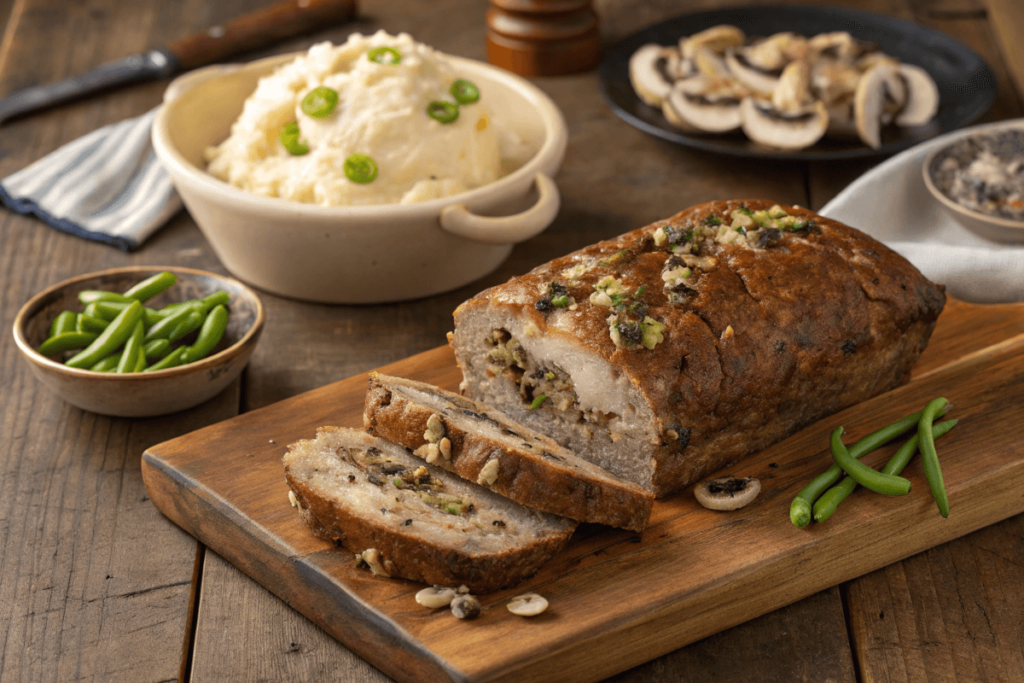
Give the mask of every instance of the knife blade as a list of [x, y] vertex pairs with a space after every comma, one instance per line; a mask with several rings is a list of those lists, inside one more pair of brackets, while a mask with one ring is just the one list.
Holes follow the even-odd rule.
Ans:
[[130, 84], [166, 78], [180, 72], [220, 61], [241, 53], [253, 50], [305, 32], [350, 18], [355, 12], [357, 0], [285, 0], [268, 7], [239, 16], [224, 24], [179, 39], [166, 47], [103, 64], [83, 74], [52, 84], [24, 88], [0, 99], [0, 122], [100, 91]]

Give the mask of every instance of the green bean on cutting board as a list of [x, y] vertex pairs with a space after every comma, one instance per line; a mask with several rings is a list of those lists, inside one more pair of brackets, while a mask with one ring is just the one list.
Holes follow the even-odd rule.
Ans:
[[934, 442], [933, 421], [948, 402], [945, 398], [940, 397], [929, 402], [926, 406], [920, 419], [918, 430], [920, 451], [922, 456], [922, 465], [934, 499], [942, 517], [946, 518], [949, 514], [949, 503]]
[[64, 333], [78, 331], [76, 328], [78, 315], [72, 311], [63, 311], [57, 316], [51, 324], [49, 333], [49, 337], [54, 337]]
[[885, 495], [904, 495], [910, 492], [911, 483], [908, 479], [894, 475], [882, 473], [864, 464], [852, 457], [841, 439], [844, 428], [840, 426], [834, 430], [831, 436], [831, 450], [834, 461], [850, 476], [861, 485], [870, 490]]
[[[844, 474], [838, 465], [833, 464], [823, 473], [815, 478], [797, 494], [791, 504], [790, 519], [795, 526], [806, 527], [812, 519], [812, 507], [815, 501], [829, 488], [836, 484]], [[891, 440], [906, 433], [917, 426], [922, 413], [917, 412], [866, 436], [848, 449], [851, 456], [858, 459]]]
[[125, 297], [143, 302], [148, 300], [172, 286], [177, 282], [176, 276], [172, 272], [164, 271], [138, 283], [124, 293]]
[[[840, 503], [848, 497], [856, 488], [858, 484], [852, 477], [846, 476], [842, 481], [825, 492], [813, 505], [814, 520], [820, 523], [830, 518]], [[882, 469], [882, 473], [900, 475], [918, 449], [919, 436], [915, 434], [902, 446], [897, 451]], [[949, 420], [944, 422], [934, 425], [934, 435], [936, 439], [946, 434], [957, 424], [959, 420]]]

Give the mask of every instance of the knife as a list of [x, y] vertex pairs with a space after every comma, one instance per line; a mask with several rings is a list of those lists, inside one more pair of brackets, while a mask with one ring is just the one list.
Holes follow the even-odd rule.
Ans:
[[268, 7], [239, 16], [224, 24], [181, 38], [166, 47], [103, 64], [83, 74], [54, 84], [29, 87], [15, 92], [0, 100], [0, 123], [12, 117], [39, 110], [98, 91], [129, 84], [167, 78], [177, 73], [220, 61], [234, 55], [253, 50], [296, 35], [348, 19], [355, 13], [356, 0], [285, 0]]

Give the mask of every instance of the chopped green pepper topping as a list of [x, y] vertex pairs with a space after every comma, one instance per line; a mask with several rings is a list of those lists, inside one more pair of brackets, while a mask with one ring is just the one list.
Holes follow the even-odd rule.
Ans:
[[366, 184], [372, 182], [377, 176], [378, 169], [376, 164], [369, 156], [362, 154], [353, 154], [346, 159], [343, 166], [344, 172], [346, 176], [350, 181], [361, 184]]
[[284, 147], [292, 155], [299, 156], [309, 153], [309, 146], [299, 140], [300, 132], [297, 122], [291, 122], [282, 129], [280, 135], [280, 140]]
[[555, 373], [551, 372], [546, 372], [545, 375], [545, 379], [549, 380], [554, 380], [556, 377]]
[[719, 226], [723, 222], [721, 218], [714, 214], [710, 214], [703, 220], [703, 224], [707, 226]]
[[741, 205], [736, 211], [739, 213], [749, 216], [753, 217], [753, 211], [744, 205]]
[[566, 308], [570, 305], [569, 302], [569, 297], [565, 295], [554, 297], [551, 300], [552, 305], [556, 307]]
[[636, 291], [633, 298], [637, 299], [641, 296], [642, 296], [646, 289], [646, 285], [641, 285]]
[[457, 105], [445, 101], [437, 100], [431, 102], [427, 107], [427, 112], [429, 116], [443, 124], [451, 123], [458, 119], [459, 113], [459, 109]]
[[370, 61], [378, 64], [387, 65], [395, 65], [401, 62], [402, 56], [398, 50], [390, 47], [377, 47], [368, 51], [367, 56]]
[[528, 409], [531, 410], [535, 410], [541, 407], [548, 397], [542, 393], [535, 397], [532, 402]]
[[470, 104], [475, 102], [479, 99], [480, 95], [479, 91], [473, 83], [462, 79], [457, 79], [452, 85], [450, 91], [455, 100], [460, 104]]
[[303, 112], [312, 117], [317, 118], [323, 118], [331, 114], [338, 102], [339, 97], [337, 91], [325, 86], [320, 86], [310, 91], [303, 99], [301, 103], [301, 108]]

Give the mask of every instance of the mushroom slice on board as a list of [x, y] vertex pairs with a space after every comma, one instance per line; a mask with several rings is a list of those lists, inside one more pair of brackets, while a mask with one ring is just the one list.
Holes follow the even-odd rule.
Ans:
[[791, 61], [805, 58], [808, 52], [807, 39], [790, 32], [782, 32], [753, 43], [742, 50], [743, 57], [752, 66], [763, 71], [777, 71], [782, 69]]
[[734, 84], [700, 75], [676, 82], [667, 99], [667, 104], [679, 120], [703, 132], [720, 133], [734, 130], [741, 127], [740, 102], [745, 93], [737, 90]]
[[843, 31], [821, 33], [809, 39], [808, 44], [809, 51], [813, 54], [850, 61], [855, 60], [866, 54], [878, 51], [880, 47], [873, 43], [856, 39], [850, 33]]
[[765, 146], [784, 150], [796, 150], [808, 147], [816, 143], [824, 134], [828, 127], [828, 114], [824, 104], [818, 101], [805, 108], [795, 112], [783, 112], [776, 109], [768, 102], [761, 102], [752, 97], [746, 97], [740, 106], [743, 130], [750, 139]]
[[854, 98], [852, 93], [844, 98], [836, 100], [826, 107], [829, 118], [828, 126], [826, 132], [826, 138], [854, 139], [858, 138], [854, 109]]
[[673, 54], [677, 54], [673, 48], [666, 48], [657, 44], [650, 43], [640, 47], [629, 59], [629, 76], [634, 89], [640, 99], [651, 106], [660, 107], [672, 86], [675, 76], [670, 70]]
[[899, 74], [903, 79], [907, 87], [907, 99], [904, 106], [895, 119], [895, 123], [900, 126], [912, 126], [921, 125], [931, 120], [937, 114], [939, 102], [939, 93], [934, 80], [925, 70], [918, 66], [907, 64], [901, 64], [898, 68]]
[[696, 486], [694, 492], [698, 502], [706, 508], [725, 511], [738, 509], [748, 504], [754, 500], [760, 491], [761, 487], [759, 480], [752, 477], [741, 477], [729, 476], [706, 481]]
[[744, 48], [729, 48], [725, 55], [725, 63], [731, 75], [746, 87], [756, 93], [770, 96], [777, 86], [781, 72], [781, 68], [776, 70], [764, 70], [756, 67], [747, 60]]
[[683, 58], [692, 59], [699, 47], [705, 47], [715, 53], [720, 54], [724, 52], [726, 48], [743, 44], [746, 39], [744, 32], [737, 27], [730, 25], [717, 25], [680, 40], [680, 48]]
[[850, 63], [838, 59], [822, 57], [815, 60], [811, 66], [810, 84], [812, 92], [829, 107], [835, 103], [852, 97], [862, 76], [862, 72]]
[[858, 84], [854, 100], [855, 121], [858, 134], [863, 143], [874, 149], [881, 147], [881, 122], [887, 106], [893, 99], [891, 92], [892, 83], [898, 81], [898, 73], [896, 68], [886, 63], [880, 63], [866, 72]]

